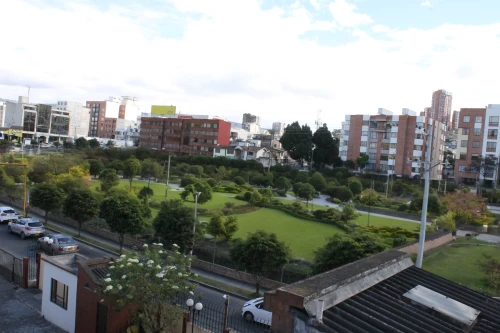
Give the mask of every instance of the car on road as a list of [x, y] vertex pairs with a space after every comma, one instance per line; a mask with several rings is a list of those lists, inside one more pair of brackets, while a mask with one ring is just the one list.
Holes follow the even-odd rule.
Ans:
[[80, 247], [72, 237], [68, 235], [64, 234], [49, 234], [44, 237], [38, 238], [38, 245], [39, 249], [44, 251], [52, 255], [67, 254], [79, 252]]
[[268, 311], [264, 310], [263, 305], [264, 307], [264, 297], [259, 298], [253, 299], [246, 302], [243, 306], [242, 311], [242, 315], [245, 320], [249, 322], [255, 322], [271, 326], [272, 313]]
[[34, 236], [40, 236], [45, 234], [45, 228], [42, 223], [42, 222], [37, 219], [33, 218], [20, 218], [12, 222], [9, 222], [8, 227], [8, 233], [15, 233], [20, 235], [22, 239], [26, 239], [27, 237]]
[[0, 223], [6, 223], [12, 221], [14, 221], [18, 219], [18, 216], [16, 212], [13, 208], [4, 206], [5, 207], [0, 207]]

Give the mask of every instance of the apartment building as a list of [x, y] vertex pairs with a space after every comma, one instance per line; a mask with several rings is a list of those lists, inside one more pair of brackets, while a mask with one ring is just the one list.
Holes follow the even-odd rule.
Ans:
[[452, 93], [443, 89], [441, 89], [434, 92], [432, 96], [432, 103], [430, 112], [431, 114], [431, 118], [444, 124], [449, 128], [453, 127], [452, 126], [452, 116], [451, 112], [452, 104]]
[[90, 110], [90, 120], [88, 136], [93, 137], [108, 138], [113, 139], [116, 131], [117, 119], [122, 119], [135, 120], [139, 112], [139, 107], [135, 104], [136, 98], [126, 96], [121, 98], [111, 97], [107, 100], [103, 101], [87, 101], [86, 105]]
[[90, 122], [90, 109], [84, 106], [82, 103], [73, 101], [63, 100], [58, 100], [56, 104], [52, 105], [53, 109], [61, 110], [69, 112], [69, 115], [71, 119], [70, 123], [69, 132], [69, 136], [76, 137], [85, 137], [88, 135]]
[[[340, 156], [343, 161], [350, 160], [354, 162], [362, 154], [366, 154], [370, 157], [365, 170], [369, 172], [408, 177], [422, 176], [424, 171], [423, 164], [427, 147], [431, 147], [431, 161], [442, 161], [444, 153], [445, 131], [445, 125], [439, 122], [423, 116], [417, 116], [416, 112], [405, 108], [400, 115], [393, 115], [392, 111], [380, 108], [377, 115], [346, 115], [342, 127], [342, 142], [340, 146]], [[431, 171], [431, 179], [441, 180], [442, 166], [438, 166]], [[433, 126], [433, 134], [431, 139], [427, 134]]]
[[172, 152], [178, 154], [196, 154], [213, 156], [213, 149], [219, 146], [225, 146], [229, 145], [231, 124], [224, 120], [217, 118], [194, 118], [194, 116], [179, 116], [176, 118], [142, 117], [141, 122], [141, 128], [139, 138], [139, 146], [159, 150]]
[[285, 131], [286, 125], [284, 122], [273, 122], [272, 127], [273, 132], [274, 130], [274, 135], [277, 136], [281, 137]]
[[468, 184], [474, 184], [481, 180], [491, 181], [495, 185], [498, 181], [498, 166], [500, 154], [500, 139], [498, 135], [500, 114], [500, 104], [490, 104], [485, 108], [464, 108], [460, 110], [460, 114], [457, 138], [457, 151], [455, 165], [455, 178], [457, 182]]
[[452, 128], [449, 130], [457, 130], [458, 128], [460, 112], [455, 110], [454, 112], [453, 110], [452, 123]]
[[2, 101], [0, 101], [0, 128], [3, 128], [4, 126], [5, 121], [6, 103]]

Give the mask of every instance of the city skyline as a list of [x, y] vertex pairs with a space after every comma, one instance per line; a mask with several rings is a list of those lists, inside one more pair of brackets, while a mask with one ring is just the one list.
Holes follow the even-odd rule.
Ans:
[[[494, 79], [500, 72], [494, 55], [500, 47], [500, 24], [494, 14], [500, 4], [481, 2], [465, 3], [447, 0], [433, 1], [411, 0], [404, 4], [391, 0], [372, 2], [359, 0], [261, 1], [254, 0], [205, 2], [198, 0], [151, 1], [147, 6], [129, 2], [80, 0], [69, 3], [44, 0], [0, 3], [0, 11], [8, 13], [0, 23], [0, 29], [7, 31], [0, 56], [0, 88], [3, 97], [13, 99], [26, 95], [30, 85], [30, 100], [37, 103], [49, 103], [56, 100], [104, 100], [111, 96], [136, 95], [142, 112], [149, 112], [151, 104], [177, 105], [180, 113], [216, 115], [238, 123], [245, 112], [261, 117], [263, 128], [270, 128], [275, 121], [290, 123], [296, 120], [314, 126], [316, 110], [322, 110], [322, 120], [331, 128], [339, 128], [345, 114], [376, 114], [378, 108], [400, 110], [402, 106], [419, 112], [431, 105], [431, 92], [441, 88], [453, 92], [453, 109], [477, 107], [496, 102]], [[482, 52], [478, 61], [478, 51], [486, 47], [489, 52]], [[39, 52], [50, 47], [55, 52]], [[20, 19], [28, 24], [16, 24]]]

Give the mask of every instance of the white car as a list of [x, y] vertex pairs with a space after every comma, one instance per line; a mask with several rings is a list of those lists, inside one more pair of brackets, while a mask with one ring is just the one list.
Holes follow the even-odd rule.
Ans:
[[42, 223], [38, 220], [33, 218], [22, 218], [13, 222], [9, 222], [8, 227], [8, 233], [15, 233], [20, 235], [22, 239], [26, 239], [27, 237], [34, 236], [41, 236], [45, 234], [45, 228]]
[[4, 223], [17, 220], [18, 218], [18, 216], [16, 212], [13, 208], [9, 207], [0, 207], [0, 223]]
[[260, 297], [252, 300], [247, 301], [244, 305], [242, 309], [242, 315], [245, 320], [249, 322], [255, 322], [263, 324], [270, 326], [272, 318], [272, 313], [263, 309], [264, 303], [264, 298]]

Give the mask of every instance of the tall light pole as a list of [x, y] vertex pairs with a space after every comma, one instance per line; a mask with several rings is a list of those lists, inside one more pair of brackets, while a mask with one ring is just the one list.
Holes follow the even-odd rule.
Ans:
[[310, 171], [310, 175], [312, 175], [313, 162], [314, 156], [314, 151], [316, 148], [317, 147], [313, 144], [311, 148], [312, 153], [311, 158], [311, 164]]

